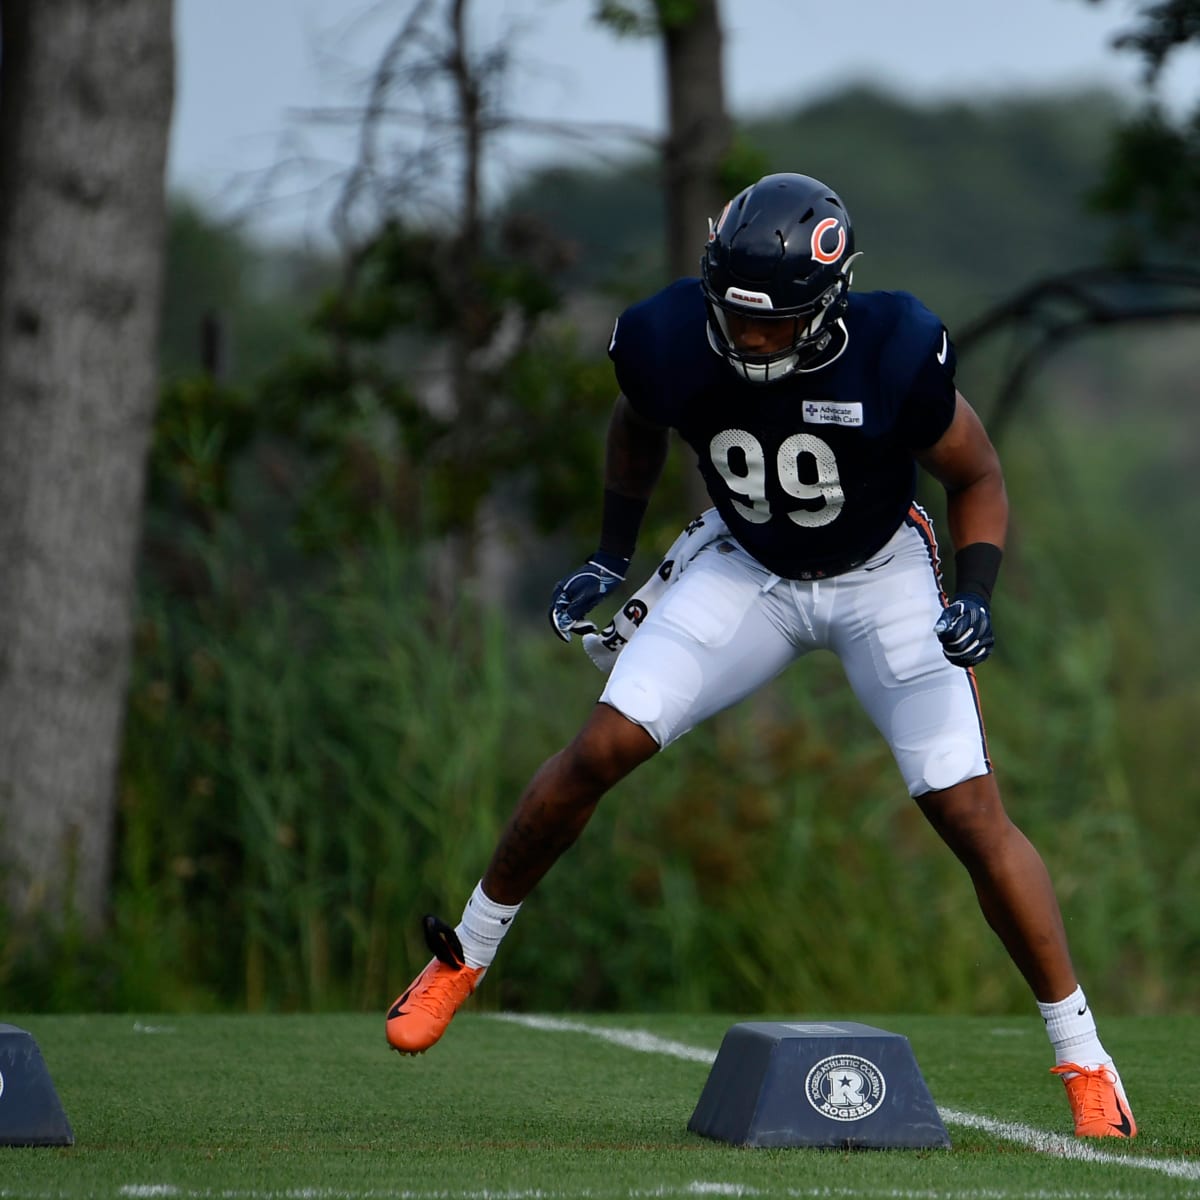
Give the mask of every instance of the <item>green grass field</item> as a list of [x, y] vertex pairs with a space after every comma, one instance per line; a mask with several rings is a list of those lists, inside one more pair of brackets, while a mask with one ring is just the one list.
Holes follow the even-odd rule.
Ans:
[[412, 1060], [386, 1050], [381, 1016], [12, 1016], [5, 1019], [35, 1036], [76, 1136], [73, 1148], [0, 1149], [0, 1198], [163, 1197], [264, 1200], [449, 1200], [731, 1196], [943, 1198], [1200, 1197], [1200, 1028], [1194, 1018], [1106, 1018], [1101, 1032], [1117, 1057], [1142, 1133], [1134, 1142], [1076, 1142], [1060, 1082], [1048, 1074], [1051, 1056], [1038, 1019], [841, 1015], [907, 1035], [954, 1144], [950, 1151], [858, 1151], [741, 1149], [690, 1134], [686, 1127], [724, 1033], [735, 1021], [791, 1017], [594, 1016], [513, 1019], [467, 1012], [432, 1052]]

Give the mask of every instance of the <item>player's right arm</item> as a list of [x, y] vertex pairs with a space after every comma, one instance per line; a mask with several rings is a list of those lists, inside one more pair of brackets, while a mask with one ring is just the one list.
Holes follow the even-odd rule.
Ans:
[[[618, 394], [610, 420], [607, 438], [604, 481], [605, 511], [602, 521], [601, 548], [632, 557], [640, 524], [650, 497], [659, 479], [668, 454], [669, 430], [642, 417], [623, 394]], [[609, 513], [610, 497], [616, 500], [615, 508], [628, 508], [629, 516], [624, 518], [617, 512]], [[636, 524], [628, 523], [636, 509]]]
[[582, 619], [602, 598], [622, 583], [635, 549], [638, 533], [651, 495], [660, 476], [669, 450], [669, 430], [639, 415], [625, 396], [619, 393], [612, 412], [606, 442], [603, 505], [599, 547], [580, 568], [556, 583], [549, 613], [552, 628], [561, 639], [569, 641], [572, 632], [586, 632], [594, 628]]

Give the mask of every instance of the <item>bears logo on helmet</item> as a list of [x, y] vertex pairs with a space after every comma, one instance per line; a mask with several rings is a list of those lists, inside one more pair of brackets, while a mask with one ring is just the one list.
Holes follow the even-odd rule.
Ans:
[[[839, 220], [834, 217], [827, 217], [816, 225], [813, 230], [811, 240], [811, 256], [814, 260], [823, 264], [832, 264], [839, 261], [845, 249], [846, 243], [846, 233]], [[825, 251], [822, 247], [822, 241], [825, 234], [837, 230], [837, 240], [833, 251]]]

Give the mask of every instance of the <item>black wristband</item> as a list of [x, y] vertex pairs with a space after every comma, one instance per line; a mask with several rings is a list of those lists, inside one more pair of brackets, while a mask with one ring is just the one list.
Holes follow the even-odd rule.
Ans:
[[648, 507], [648, 500], [626, 496], [606, 488], [603, 494], [603, 506], [599, 549], [626, 559], [632, 559], [641, 524]]
[[996, 582], [1003, 553], [1000, 548], [991, 543], [977, 542], [965, 546], [955, 554], [956, 577], [955, 582], [956, 592], [968, 592], [980, 595], [989, 603]]

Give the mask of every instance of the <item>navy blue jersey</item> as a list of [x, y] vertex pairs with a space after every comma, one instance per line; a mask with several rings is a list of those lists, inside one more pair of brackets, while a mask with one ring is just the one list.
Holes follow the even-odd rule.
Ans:
[[828, 365], [763, 385], [744, 381], [710, 342], [706, 307], [698, 279], [683, 279], [626, 310], [618, 320], [609, 349], [621, 390], [638, 413], [658, 425], [673, 427], [694, 450], [712, 502], [740, 543], [768, 569], [784, 578], [811, 579], [839, 573], [862, 563], [887, 542], [908, 513], [916, 488], [915, 452], [934, 444], [950, 425], [955, 410], [954, 354], [942, 322], [914, 297], [904, 292], [851, 293], [843, 321], [847, 335], [845, 349]]

